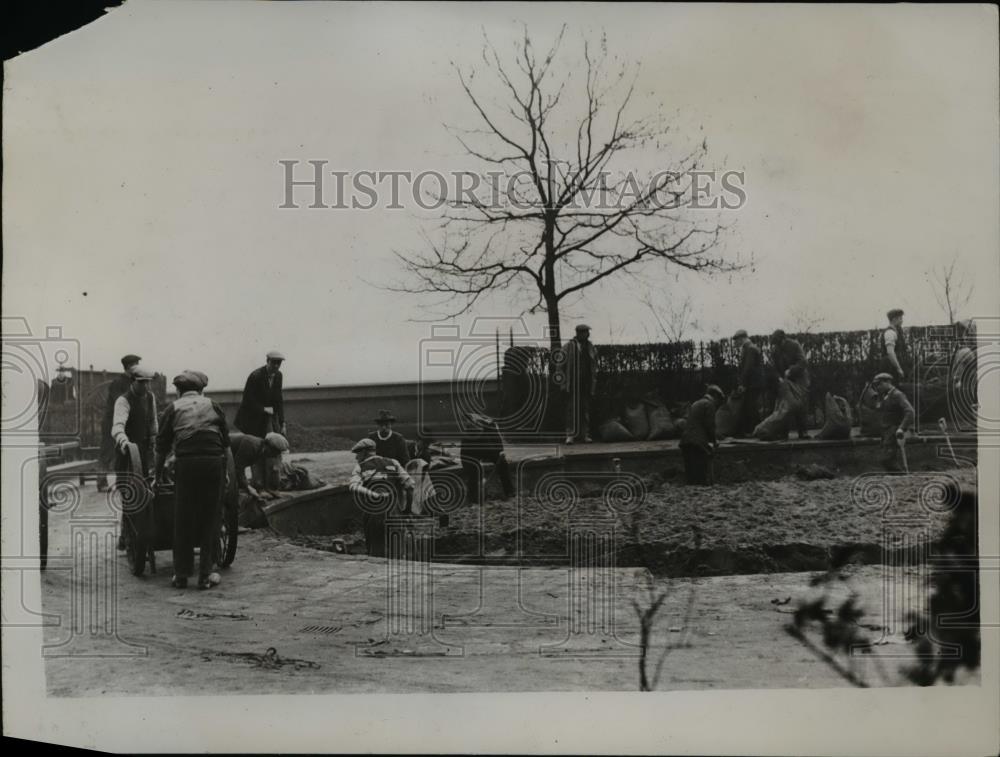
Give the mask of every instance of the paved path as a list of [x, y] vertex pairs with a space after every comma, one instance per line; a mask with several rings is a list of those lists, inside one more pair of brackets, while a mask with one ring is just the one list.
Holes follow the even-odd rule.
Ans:
[[[124, 557], [99, 539], [78, 539], [75, 560], [70, 558], [70, 517], [52, 514], [49, 568], [42, 578], [43, 610], [61, 617], [62, 623], [45, 629], [47, 688], [52, 695], [76, 696], [102, 694], [407, 692], [637, 690], [637, 620], [630, 601], [637, 596], [636, 572], [631, 568], [573, 576], [565, 569], [516, 569], [431, 565], [396, 594], [391, 590], [386, 560], [319, 552], [293, 545], [266, 532], [244, 532], [234, 566], [225, 572], [222, 585], [208, 591], [170, 589], [170, 552], [158, 552], [159, 574], [138, 579], [128, 574]], [[809, 595], [809, 574], [769, 574], [661, 582], [656, 586], [670, 591], [653, 636], [654, 653], [671, 644], [659, 688], [686, 689], [843, 686], [845, 681], [782, 631], [798, 598]], [[615, 634], [596, 629], [569, 637], [569, 618], [586, 618], [571, 596], [602, 575], [614, 577], [609, 603]], [[854, 582], [870, 612], [866, 622], [881, 623], [882, 569], [858, 569]], [[76, 527], [106, 512], [102, 496], [89, 484], [71, 521]], [[433, 634], [392, 633], [420, 623], [421, 598], [432, 598], [427, 622]], [[108, 611], [119, 638], [92, 634], [88, 624]], [[878, 650], [906, 655], [910, 647], [897, 638]], [[886, 660], [887, 668], [895, 671], [899, 660]], [[74, 563], [97, 572], [73, 570]]]

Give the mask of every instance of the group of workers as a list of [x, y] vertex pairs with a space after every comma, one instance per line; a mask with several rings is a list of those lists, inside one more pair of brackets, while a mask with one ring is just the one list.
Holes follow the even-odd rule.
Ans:
[[[227, 449], [233, 454], [237, 490], [253, 497], [274, 493], [273, 463], [289, 450], [282, 394], [281, 352], [268, 352], [265, 365], [249, 374], [231, 432], [221, 407], [203, 394], [209, 378], [202, 372], [187, 370], [172, 379], [178, 396], [159, 414], [149, 384], [155, 375], [142, 366], [140, 356], [129, 354], [122, 358], [124, 373], [111, 382], [103, 431], [102, 462], [117, 473], [133, 472], [127, 444], [137, 446], [143, 475], [155, 481], [174, 480], [176, 495], [173, 544], [175, 574], [171, 585], [184, 589], [194, 572], [193, 549], [199, 547], [198, 586], [206, 589], [221, 580], [213, 569], [213, 543], [220, 527]], [[350, 490], [369, 504], [365, 527], [370, 552], [384, 548], [379, 503], [389, 504], [405, 513], [413, 510], [415, 481], [408, 471], [412, 457], [430, 463], [436, 448], [428, 431], [413, 447], [392, 426], [397, 418], [383, 409], [374, 420], [377, 429], [352, 447], [357, 460], [350, 481]], [[747, 436], [759, 423], [765, 392], [783, 379], [808, 389], [809, 367], [803, 346], [780, 329], [771, 334], [770, 382], [761, 351], [743, 329], [732, 335], [739, 354], [736, 392], [743, 398], [734, 436]], [[889, 470], [898, 470], [901, 445], [914, 421], [913, 407], [897, 385], [903, 377], [908, 353], [902, 329], [903, 311], [895, 309], [888, 312], [889, 327], [882, 334], [882, 370], [872, 379], [882, 417], [882, 464]], [[589, 442], [590, 406], [596, 390], [597, 349], [590, 341], [590, 327], [582, 323], [556, 358], [554, 379], [565, 393], [566, 443]], [[514, 487], [500, 429], [493, 418], [467, 412], [459, 462], [471, 502], [481, 501], [484, 471], [493, 470], [507, 498], [513, 495]], [[686, 479], [689, 484], [706, 485], [713, 483], [712, 461], [717, 447], [715, 413], [726, 400], [724, 392], [714, 383], [690, 406], [680, 441]], [[804, 404], [794, 411], [793, 424], [800, 438], [807, 438]], [[106, 477], [98, 479], [98, 488], [107, 489]], [[254, 471], [249, 481], [245, 469]]]
[[[184, 370], [172, 380], [178, 397], [159, 412], [150, 384], [155, 375], [141, 365], [141, 356], [130, 354], [122, 358], [124, 373], [110, 383], [104, 422], [101, 456], [103, 470], [113, 470], [117, 476], [139, 475], [154, 485], [169, 479], [175, 487], [175, 506], [173, 524], [173, 588], [186, 588], [194, 573], [194, 548], [199, 548], [197, 587], [205, 590], [222, 580], [214, 568], [214, 545], [219, 531], [226, 480], [227, 450], [233, 455], [238, 488], [256, 495], [255, 486], [267, 489], [267, 461], [277, 458], [290, 447], [285, 436], [280, 367], [285, 357], [279, 352], [270, 352], [266, 364], [249, 375], [235, 423], [236, 430], [231, 432], [222, 407], [203, 394], [209, 379], [202, 371]], [[121, 551], [126, 548], [125, 531], [129, 522], [123, 513], [118, 546]], [[136, 445], [141, 472], [136, 470], [129, 445]], [[245, 471], [249, 466], [254, 472], [253, 484], [246, 479]], [[107, 489], [106, 475], [99, 478], [98, 488]]]
[[[888, 472], [900, 471], [900, 460], [906, 432], [914, 423], [914, 410], [906, 395], [896, 386], [906, 376], [902, 366], [910, 361], [902, 326], [904, 310], [893, 309], [887, 312], [888, 326], [881, 334], [880, 370], [870, 382], [877, 395], [876, 403], [881, 415], [881, 447], [880, 462]], [[715, 425], [716, 412], [726, 400], [724, 392], [716, 385], [708, 385], [704, 396], [691, 405], [680, 444], [687, 483], [705, 486], [713, 482], [713, 455], [718, 446]], [[760, 421], [760, 407], [767, 384], [763, 357], [760, 349], [750, 341], [746, 330], [738, 330], [733, 336], [733, 342], [739, 351], [739, 366], [736, 392], [743, 396], [733, 438], [744, 437], [752, 433]], [[771, 336], [771, 387], [781, 378], [796, 384], [804, 391], [809, 388], [809, 374], [807, 358], [801, 344], [778, 329]], [[793, 406], [792, 421], [800, 439], [808, 439], [805, 402]]]

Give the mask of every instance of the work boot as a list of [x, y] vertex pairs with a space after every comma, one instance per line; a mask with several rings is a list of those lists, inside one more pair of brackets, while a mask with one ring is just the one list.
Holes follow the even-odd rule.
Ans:
[[567, 445], [571, 445], [574, 444], [575, 440], [572, 436], [567, 436], [564, 443]]
[[188, 579], [185, 577], [179, 577], [175, 575], [172, 580], [171, 585], [174, 588], [179, 589], [183, 589], [187, 588], [188, 583]]
[[107, 492], [109, 488], [107, 476], [103, 475], [97, 476], [96, 486], [98, 492]]

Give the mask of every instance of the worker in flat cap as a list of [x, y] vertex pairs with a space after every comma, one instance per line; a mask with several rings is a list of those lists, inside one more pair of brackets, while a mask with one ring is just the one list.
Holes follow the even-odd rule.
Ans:
[[[810, 379], [806, 354], [800, 342], [789, 336], [781, 329], [776, 329], [771, 336], [771, 364], [772, 368], [771, 385], [774, 396], [772, 412], [776, 409], [780, 398], [780, 380], [784, 379], [793, 383], [796, 394], [806, 397], [810, 384]], [[799, 439], [809, 438], [808, 434], [807, 401], [795, 405], [793, 419]]]
[[914, 421], [914, 409], [903, 392], [894, 386], [893, 376], [887, 372], [881, 372], [873, 378], [872, 383], [878, 396], [877, 406], [881, 415], [881, 462], [886, 471], [899, 472], [900, 446], [905, 444], [906, 431], [911, 427]]
[[97, 487], [99, 491], [106, 491], [108, 487], [107, 473], [116, 469], [116, 448], [111, 433], [116, 402], [118, 398], [128, 391], [132, 382], [130, 370], [141, 362], [141, 357], [133, 354], [127, 354], [121, 358], [123, 372], [115, 376], [109, 383], [104, 411], [102, 418], [100, 454], [99, 459], [101, 469], [97, 478]]
[[712, 485], [714, 481], [713, 458], [718, 446], [715, 429], [715, 417], [717, 409], [725, 402], [725, 395], [717, 385], [707, 385], [704, 396], [690, 406], [680, 444], [684, 465], [686, 481], [688, 485]]
[[[280, 369], [285, 357], [283, 353], [276, 351], [267, 352], [265, 365], [252, 371], [247, 378], [240, 405], [234, 421], [235, 428], [245, 433], [262, 438], [272, 431], [287, 436], [283, 405], [283, 376]], [[262, 462], [253, 467], [254, 484], [266, 488], [277, 488], [277, 472], [273, 467]]]
[[193, 549], [197, 546], [200, 550], [198, 588], [207, 589], [221, 581], [219, 575], [213, 570], [217, 537], [220, 527], [221, 512], [226, 472], [226, 454], [230, 446], [229, 430], [224, 413], [219, 405], [199, 392], [205, 387], [200, 376], [191, 371], [184, 371], [172, 380], [179, 396], [164, 411], [156, 441], [156, 479], [160, 480], [166, 458], [172, 449], [175, 457], [175, 507], [173, 544], [174, 574], [172, 585], [176, 588], [186, 588], [194, 569]]
[[378, 428], [367, 437], [375, 442], [377, 456], [393, 459], [400, 463], [404, 468], [409, 462], [410, 458], [407, 441], [403, 435], [392, 429], [392, 424], [396, 422], [396, 417], [387, 410], [383, 409], [378, 411], [377, 417], [373, 420]]
[[591, 327], [586, 324], [576, 325], [575, 337], [564, 344], [559, 354], [555, 356], [554, 374], [556, 383], [563, 392], [565, 405], [566, 444], [572, 444], [577, 441], [591, 442], [590, 427], [590, 411], [592, 400], [596, 392], [597, 364], [597, 351], [590, 339]]
[[[158, 431], [156, 403], [150, 384], [154, 377], [153, 373], [136, 364], [130, 367], [130, 384], [128, 390], [116, 399], [109, 435], [116, 453], [115, 460], [116, 485], [121, 485], [123, 494], [132, 488], [126, 482], [126, 476], [138, 475], [145, 479], [151, 475], [153, 463], [153, 444]], [[128, 442], [137, 445], [142, 471], [131, 471], [131, 458], [127, 451]], [[118, 549], [125, 549], [124, 532], [125, 521], [123, 512], [122, 529], [119, 534]]]
[[[233, 454], [238, 490], [256, 497], [260, 496], [260, 492], [246, 478], [246, 468], [256, 465], [268, 460], [280, 460], [282, 454], [289, 451], [290, 446], [285, 436], [274, 432], [267, 433], [263, 438], [240, 432], [230, 432], [230, 448]], [[265, 493], [274, 497], [274, 492], [265, 489]]]
[[363, 527], [368, 554], [374, 556], [385, 556], [385, 520], [387, 515], [397, 511], [411, 515], [415, 485], [413, 480], [402, 466], [396, 460], [379, 456], [376, 452], [376, 442], [369, 438], [363, 438], [351, 448], [357, 460], [350, 478], [349, 488], [363, 513]]
[[733, 344], [739, 351], [739, 360], [737, 390], [742, 397], [740, 412], [734, 437], [740, 438], [752, 435], [753, 430], [760, 423], [760, 408], [765, 381], [763, 358], [761, 351], [749, 338], [746, 330], [741, 329], [736, 331], [733, 337]]
[[890, 326], [883, 331], [881, 338], [882, 346], [882, 354], [881, 367], [882, 371], [891, 375], [893, 381], [896, 385], [905, 378], [904, 366], [910, 362], [910, 357], [903, 329], [903, 317], [905, 312], [901, 309], [895, 308], [888, 311], [886, 315]]

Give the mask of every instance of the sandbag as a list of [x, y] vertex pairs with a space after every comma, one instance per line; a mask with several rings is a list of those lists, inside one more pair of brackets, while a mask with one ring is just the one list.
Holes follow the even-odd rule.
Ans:
[[267, 519], [263, 509], [264, 502], [261, 499], [246, 492], [239, 493], [238, 512], [238, 522], [240, 526], [247, 528], [255, 529], [262, 528], [267, 526]]
[[602, 441], [607, 442], [616, 442], [633, 441], [635, 438], [626, 427], [616, 420], [609, 420], [600, 427], [598, 434]]
[[646, 440], [649, 434], [649, 423], [647, 415], [647, 405], [641, 402], [636, 404], [627, 406], [624, 411], [622, 417], [622, 423], [634, 439]]
[[671, 414], [668, 409], [662, 406], [651, 407], [648, 414], [649, 428], [648, 440], [661, 440], [675, 438], [679, 435], [676, 424]]
[[819, 439], [850, 439], [852, 420], [849, 404], [844, 398], [832, 395], [828, 392], [825, 396], [825, 424], [815, 437]]
[[716, 433], [717, 438], [722, 439], [727, 437], [731, 437], [737, 432], [741, 414], [744, 396], [742, 393], [734, 392], [722, 406], [717, 409], [715, 417]]
[[754, 438], [766, 441], [774, 441], [787, 439], [794, 412], [804, 403], [805, 388], [800, 385], [785, 379], [779, 379], [778, 398], [774, 411], [756, 426], [753, 432]]
[[279, 482], [279, 489], [285, 491], [299, 491], [317, 489], [325, 485], [324, 481], [313, 477], [305, 467], [293, 463], [283, 462], [278, 466]]

